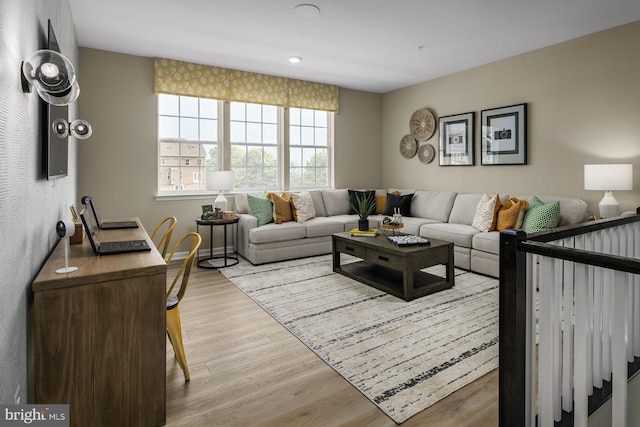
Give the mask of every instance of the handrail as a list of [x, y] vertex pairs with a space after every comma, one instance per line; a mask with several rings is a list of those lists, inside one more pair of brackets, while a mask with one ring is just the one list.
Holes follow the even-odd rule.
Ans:
[[529, 420], [535, 419], [535, 414], [527, 403], [531, 399], [530, 387], [536, 380], [527, 368], [528, 363], [535, 363], [535, 354], [527, 350], [527, 334], [535, 334], [527, 320], [529, 302], [535, 297], [535, 292], [527, 287], [528, 276], [536, 266], [527, 266], [528, 254], [540, 255], [546, 257], [633, 274], [640, 274], [640, 259], [600, 253], [586, 249], [576, 249], [550, 243], [574, 237], [579, 240], [580, 235], [640, 222], [640, 207], [635, 214], [608, 219], [597, 220], [586, 223], [561, 227], [545, 232], [527, 234], [519, 230], [507, 230], [500, 233], [500, 258], [499, 333], [500, 341], [499, 364], [499, 426], [519, 426], [530, 425]]
[[540, 242], [526, 241], [518, 241], [518, 248], [519, 251], [575, 262], [629, 273], [640, 274], [640, 260], [619, 256], [578, 249], [561, 247]]

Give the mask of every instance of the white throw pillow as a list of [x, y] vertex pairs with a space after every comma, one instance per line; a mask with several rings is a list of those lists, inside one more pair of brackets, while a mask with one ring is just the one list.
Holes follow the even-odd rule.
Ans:
[[488, 232], [490, 229], [493, 222], [493, 218], [495, 211], [495, 207], [497, 199], [497, 194], [492, 196], [488, 194], [484, 194], [477, 206], [474, 218], [472, 224], [472, 226], [479, 230], [483, 232]]
[[308, 191], [304, 190], [297, 193], [291, 193], [290, 195], [292, 206], [292, 211], [294, 220], [300, 223], [304, 222], [315, 217], [315, 210], [312, 198]]

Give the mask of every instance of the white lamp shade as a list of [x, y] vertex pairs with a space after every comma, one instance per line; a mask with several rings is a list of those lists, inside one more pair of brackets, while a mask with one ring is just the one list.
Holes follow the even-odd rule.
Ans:
[[633, 190], [633, 171], [632, 164], [586, 164], [584, 167], [584, 190], [602, 190], [606, 191], [619, 190]]
[[208, 171], [206, 174], [206, 186], [207, 190], [218, 191], [224, 191], [233, 190], [235, 187], [235, 176], [233, 171]]

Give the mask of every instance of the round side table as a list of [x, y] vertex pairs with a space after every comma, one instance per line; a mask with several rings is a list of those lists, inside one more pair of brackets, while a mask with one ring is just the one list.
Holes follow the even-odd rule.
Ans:
[[[239, 261], [237, 253], [238, 225], [239, 217], [235, 217], [230, 220], [208, 220], [196, 219], [197, 232], [200, 234], [199, 229], [201, 226], [205, 227], [209, 227], [210, 245], [208, 257], [204, 258], [200, 258], [200, 248], [198, 249], [197, 260], [197, 265], [202, 268], [217, 269], [232, 266], [238, 264]], [[224, 227], [224, 238], [223, 245], [224, 251], [223, 255], [214, 255], [213, 252], [213, 229], [218, 226]], [[233, 255], [228, 253], [227, 245], [228, 227], [235, 225], [233, 239], [234, 244], [233, 249]], [[222, 262], [215, 262], [216, 259]]]

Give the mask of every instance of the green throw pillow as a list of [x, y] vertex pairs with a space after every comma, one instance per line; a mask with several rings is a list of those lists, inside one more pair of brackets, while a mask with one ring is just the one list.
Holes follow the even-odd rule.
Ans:
[[273, 222], [273, 207], [272, 203], [268, 198], [256, 196], [248, 194], [247, 198], [249, 206], [249, 210], [252, 215], [257, 218], [258, 226], [261, 226]]
[[560, 219], [560, 206], [559, 201], [552, 202], [545, 204], [536, 197], [534, 196], [530, 203], [529, 209], [525, 213], [522, 225], [522, 230], [527, 233], [532, 233], [544, 231], [557, 227]]

